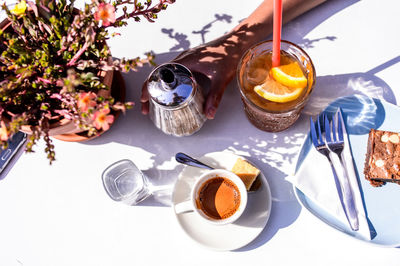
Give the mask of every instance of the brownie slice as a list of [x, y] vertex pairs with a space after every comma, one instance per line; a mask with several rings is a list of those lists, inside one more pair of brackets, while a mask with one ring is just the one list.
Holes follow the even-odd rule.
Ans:
[[367, 151], [364, 170], [365, 178], [370, 181], [371, 185], [377, 187], [384, 185], [387, 182], [394, 182], [400, 185], [400, 133], [371, 129], [369, 134]]

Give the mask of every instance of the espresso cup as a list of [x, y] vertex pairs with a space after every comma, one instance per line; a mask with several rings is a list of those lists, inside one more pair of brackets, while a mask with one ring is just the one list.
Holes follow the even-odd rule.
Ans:
[[232, 223], [240, 217], [244, 211], [247, 203], [247, 191], [243, 182], [237, 175], [229, 171], [221, 169], [215, 169], [206, 172], [198, 178], [192, 188], [189, 200], [175, 205], [175, 211], [177, 214], [187, 212], [194, 212], [202, 219], [212, 224], [221, 225]]

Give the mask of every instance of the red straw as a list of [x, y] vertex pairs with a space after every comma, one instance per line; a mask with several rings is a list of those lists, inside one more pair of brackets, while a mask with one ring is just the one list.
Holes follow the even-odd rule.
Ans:
[[276, 67], [280, 65], [280, 45], [281, 39], [282, 19], [282, 0], [274, 0], [273, 5], [274, 5], [273, 26], [273, 41], [272, 62], [272, 67]]

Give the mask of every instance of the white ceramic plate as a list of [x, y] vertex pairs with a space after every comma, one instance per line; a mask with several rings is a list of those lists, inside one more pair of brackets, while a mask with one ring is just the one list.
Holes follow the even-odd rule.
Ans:
[[[248, 244], [256, 238], [262, 231], [266, 225], [270, 215], [272, 199], [269, 186], [265, 176], [261, 173], [259, 177], [262, 183], [260, 188], [256, 192], [248, 193], [248, 200], [246, 209], [240, 218], [232, 224], [226, 225], [212, 225], [204, 221], [198, 217], [192, 212], [177, 214], [174, 212], [181, 227], [191, 239], [204, 246], [216, 250], [234, 250], [242, 247]], [[190, 192], [196, 177], [208, 170], [186, 166], [179, 176], [174, 188], [172, 196], [173, 210], [176, 204], [188, 200], [190, 196]], [[239, 156], [229, 152], [216, 152], [207, 154], [200, 158], [195, 158], [215, 168], [219, 168], [231, 170], [234, 164]]]
[[[365, 156], [367, 147], [368, 135], [371, 128], [399, 132], [400, 128], [399, 120], [400, 114], [400, 107], [375, 99], [364, 96], [358, 95], [338, 99], [328, 106], [325, 112], [334, 114], [339, 106], [342, 109], [347, 131], [349, 135], [350, 144], [354, 160], [367, 215], [370, 224], [370, 228], [373, 238], [367, 242], [383, 246], [392, 247], [400, 247], [400, 232], [399, 228], [400, 220], [400, 188], [399, 184], [389, 183], [381, 187], [372, 187], [363, 175]], [[308, 210], [321, 220], [331, 226], [340, 231], [357, 239], [364, 240], [358, 232], [351, 231], [346, 223], [344, 224], [324, 210], [299, 190], [295, 186], [294, 190], [299, 202]], [[305, 141], [300, 152], [296, 168], [299, 169], [300, 165], [304, 163], [306, 167], [313, 167], [314, 161], [307, 160], [308, 151], [313, 148], [309, 135]], [[319, 175], [322, 173], [314, 173]]]

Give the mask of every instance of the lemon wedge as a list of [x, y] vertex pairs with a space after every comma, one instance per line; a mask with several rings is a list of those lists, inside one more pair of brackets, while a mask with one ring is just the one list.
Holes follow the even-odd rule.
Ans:
[[270, 73], [273, 79], [279, 83], [285, 86], [292, 88], [299, 88], [304, 89], [307, 85], [307, 79], [304, 75], [302, 70], [298, 62], [291, 62], [291, 63], [271, 68]]
[[300, 88], [289, 88], [270, 79], [268, 79], [262, 84], [254, 87], [254, 91], [260, 96], [270, 101], [282, 103], [288, 102], [292, 101], [296, 99], [301, 95], [304, 88], [298, 87]]

